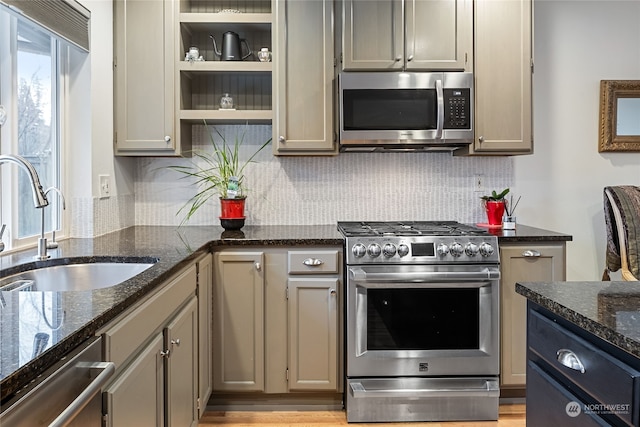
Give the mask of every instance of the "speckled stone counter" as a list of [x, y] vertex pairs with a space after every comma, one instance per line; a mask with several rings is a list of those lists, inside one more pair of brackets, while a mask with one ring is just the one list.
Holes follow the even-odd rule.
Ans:
[[[246, 226], [241, 231], [229, 232], [219, 227], [168, 227], [152, 226], [132, 227], [95, 238], [62, 240], [59, 248], [50, 251], [52, 258], [45, 261], [33, 261], [36, 249], [0, 256], [0, 278], [35, 268], [58, 264], [99, 261], [122, 261], [130, 257], [149, 257], [158, 260], [152, 267], [135, 277], [114, 287], [88, 291], [60, 292], [0, 292], [0, 394], [3, 402], [76, 347], [95, 334], [97, 330], [135, 303], [182, 268], [201, 255], [219, 246], [258, 245], [342, 245], [343, 239], [335, 225], [314, 226]], [[34, 335], [42, 329], [49, 335], [47, 350], [33, 357]], [[42, 301], [47, 301], [55, 310], [42, 310]]]
[[524, 242], [530, 243], [531, 242], [567, 241], [572, 241], [572, 236], [565, 234], [520, 224], [517, 225], [515, 230], [505, 230], [501, 228], [493, 229], [487, 229], [490, 233], [497, 236], [499, 242], [511, 243]]
[[568, 320], [588, 332], [628, 352], [635, 356], [640, 358], [640, 282], [524, 282], [516, 284], [516, 292], [555, 314]]

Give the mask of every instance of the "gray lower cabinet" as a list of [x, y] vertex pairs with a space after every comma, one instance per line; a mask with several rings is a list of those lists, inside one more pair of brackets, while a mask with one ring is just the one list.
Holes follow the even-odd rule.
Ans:
[[145, 300], [121, 315], [98, 332], [102, 336], [104, 360], [116, 363], [115, 377], [103, 388], [103, 413], [105, 426], [197, 426], [200, 414], [206, 405], [211, 382], [206, 360], [201, 363], [200, 354], [211, 353], [209, 340], [201, 340], [201, 336], [208, 333], [206, 327], [211, 324], [211, 317], [203, 321], [202, 316], [210, 316], [211, 293], [205, 290], [211, 286], [211, 279], [206, 276], [211, 274], [211, 254], [193, 263], [175, 275]]
[[528, 324], [527, 401], [527, 425], [536, 426], [560, 425], [565, 426], [638, 426], [640, 422], [640, 360], [558, 316], [529, 301], [528, 306]]
[[526, 298], [516, 293], [515, 288], [516, 282], [531, 281], [553, 282], [565, 280], [566, 272], [566, 242], [520, 242], [518, 243], [500, 243], [501, 277], [500, 297], [501, 329], [501, 354], [500, 385], [502, 389], [524, 389], [526, 382]]
[[342, 350], [340, 328], [341, 323], [342, 247], [257, 247], [223, 249], [214, 253], [213, 389], [214, 393], [251, 392], [261, 394], [277, 394], [297, 392], [337, 392], [341, 390], [340, 354]]

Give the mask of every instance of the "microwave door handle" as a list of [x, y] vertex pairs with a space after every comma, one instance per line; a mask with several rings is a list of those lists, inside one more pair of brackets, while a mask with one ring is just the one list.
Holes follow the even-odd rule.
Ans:
[[444, 98], [442, 84], [442, 80], [438, 79], [435, 83], [436, 83], [437, 105], [437, 127], [436, 132], [435, 139], [442, 139], [443, 130], [444, 122]]

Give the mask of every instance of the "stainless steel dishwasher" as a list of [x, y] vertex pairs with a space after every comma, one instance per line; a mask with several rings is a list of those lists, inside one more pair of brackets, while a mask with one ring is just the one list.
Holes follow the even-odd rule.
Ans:
[[0, 413], [0, 425], [13, 427], [28, 426], [48, 426], [52, 427], [73, 426], [101, 426], [102, 410], [100, 389], [115, 372], [115, 365], [111, 362], [101, 362], [101, 338], [96, 336], [64, 358], [62, 363], [55, 366], [41, 376], [42, 380], [34, 385], [8, 403], [8, 408]]

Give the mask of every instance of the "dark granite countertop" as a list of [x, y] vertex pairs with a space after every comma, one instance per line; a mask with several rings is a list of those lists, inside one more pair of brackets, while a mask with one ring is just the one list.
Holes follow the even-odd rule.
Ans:
[[[2, 403], [76, 347], [95, 335], [96, 331], [169, 278], [187, 264], [216, 247], [246, 245], [341, 245], [344, 240], [334, 225], [313, 226], [247, 226], [238, 232], [228, 232], [217, 226], [204, 227], [196, 226], [179, 227], [145, 226], [132, 227], [94, 238], [64, 240], [59, 242], [59, 248], [50, 251], [52, 258], [45, 261], [34, 261], [35, 249], [0, 256], [0, 278], [24, 271], [53, 264], [97, 261], [121, 261], [129, 257], [152, 257], [158, 260], [152, 267], [135, 277], [116, 286], [90, 291], [56, 292], [1, 292], [0, 317], [0, 396]], [[40, 331], [49, 334], [47, 349], [39, 355], [33, 356], [34, 337]], [[43, 301], [56, 309], [46, 309], [43, 317]]]
[[[132, 227], [94, 238], [64, 240], [59, 242], [59, 248], [51, 251], [52, 259], [45, 261], [34, 261], [35, 249], [0, 255], [0, 278], [24, 271], [57, 263], [89, 262], [99, 260], [121, 261], [130, 257], [150, 257], [158, 260], [153, 266], [139, 275], [114, 287], [88, 291], [60, 292], [0, 292], [0, 383], [0, 400], [4, 402], [65, 355], [94, 335], [99, 329], [133, 304], [141, 300], [156, 287], [202, 254], [221, 246], [249, 246], [342, 245], [343, 238], [334, 225], [284, 225], [280, 226], [247, 226], [238, 232], [228, 232], [217, 226], [188, 226], [184, 227], [142, 226]], [[491, 230], [501, 242], [571, 240], [571, 236], [518, 224], [516, 231]], [[32, 354], [35, 334], [43, 331], [49, 335], [47, 349], [35, 358]], [[53, 313], [49, 308], [42, 317], [42, 299], [56, 308]]]
[[502, 228], [488, 229], [488, 231], [498, 237], [499, 243], [536, 242], [563, 241], [573, 241], [572, 236], [565, 234], [529, 226], [518, 224], [517, 225], [515, 230], [503, 230]]
[[545, 308], [553, 313], [566, 319], [588, 332], [618, 347], [635, 356], [640, 358], [640, 282], [524, 282], [516, 284], [516, 292]]

